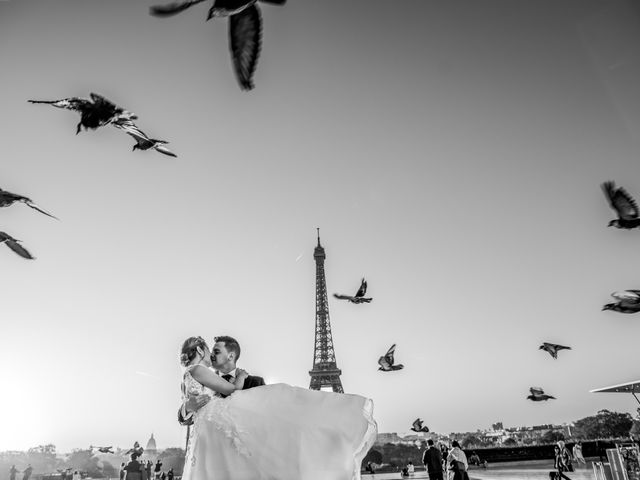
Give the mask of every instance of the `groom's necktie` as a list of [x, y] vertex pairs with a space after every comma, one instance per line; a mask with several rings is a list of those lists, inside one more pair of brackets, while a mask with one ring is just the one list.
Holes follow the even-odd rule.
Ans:
[[[222, 377], [223, 379], [229, 382], [233, 379], [233, 376], [229, 374], [226, 374], [222, 375]], [[222, 398], [225, 398], [229, 395], [221, 394]]]

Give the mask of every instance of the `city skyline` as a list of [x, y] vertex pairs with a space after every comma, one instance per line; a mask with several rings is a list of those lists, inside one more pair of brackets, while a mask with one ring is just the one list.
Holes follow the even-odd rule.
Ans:
[[[16, 237], [37, 259], [25, 260], [1, 244], [0, 373], [2, 380], [0, 452], [53, 443], [61, 450], [99, 444], [128, 445], [153, 431], [161, 447], [183, 446], [186, 430], [177, 423], [182, 373], [177, 354], [186, 337], [232, 335], [243, 346], [239, 366], [271, 383], [282, 382], [308, 388], [314, 353], [316, 228], [320, 228], [335, 354], [344, 391], [372, 398], [380, 432], [407, 432], [417, 416], [433, 431], [472, 431], [500, 420], [508, 425], [560, 423], [586, 417], [604, 409], [635, 414], [636, 402], [630, 395], [589, 392], [595, 388], [639, 379], [637, 352], [640, 316], [601, 310], [615, 291], [638, 288], [640, 231], [606, 228], [615, 216], [599, 186], [610, 179], [640, 200], [640, 25], [638, 3], [628, 0], [401, 0], [400, 15], [381, 0], [298, 0], [261, 8], [265, 29], [253, 91], [241, 92], [232, 70], [225, 19], [207, 20], [204, 2], [172, 18], [153, 18], [148, 11], [158, 0], [24, 0], [0, 2], [0, 58], [3, 62], [0, 127], [4, 133], [0, 188], [27, 196], [59, 222], [21, 204], [0, 209], [0, 230]], [[76, 134], [77, 113], [27, 102], [89, 96], [94, 91], [137, 115], [136, 125], [150, 136], [168, 141], [176, 159], [151, 151], [132, 151], [133, 140], [111, 125]], [[365, 276], [372, 302], [357, 305], [334, 298], [332, 293], [354, 293]], [[376, 361], [393, 344], [400, 371], [380, 372]], [[538, 348], [544, 341], [571, 346], [555, 359]], [[526, 398], [534, 385], [557, 399], [533, 403]]]

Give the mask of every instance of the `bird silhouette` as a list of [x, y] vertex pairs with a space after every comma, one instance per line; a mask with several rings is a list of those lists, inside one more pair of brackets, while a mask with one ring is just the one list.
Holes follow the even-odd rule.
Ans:
[[[262, 46], [262, 22], [261, 13], [256, 0], [215, 0], [209, 11], [207, 21], [215, 17], [229, 17], [229, 46], [236, 78], [242, 90], [250, 90], [254, 88], [253, 78]], [[188, 0], [184, 2], [174, 2], [169, 4], [153, 6], [149, 9], [152, 15], [160, 17], [167, 17], [179, 13], [196, 4], [201, 3], [206, 0]], [[280, 5], [286, 4], [286, 0], [259, 0], [265, 3]]]
[[640, 290], [626, 290], [614, 292], [610, 295], [617, 299], [618, 303], [611, 303], [605, 304], [602, 308], [602, 310], [611, 310], [623, 313], [636, 313], [640, 311]]
[[545, 342], [538, 348], [547, 352], [555, 359], [557, 359], [557, 353], [559, 350], [566, 349], [571, 349], [571, 347]]
[[30, 252], [20, 245], [21, 241], [16, 239], [10, 235], [4, 232], [0, 232], [0, 243], [3, 243], [13, 251], [20, 256], [26, 259], [35, 259]]
[[104, 453], [112, 453], [110, 454], [116, 453], [111, 449], [114, 447], [110, 446], [106, 447], [92, 446], [91, 444], [90, 449], [97, 449], [99, 452]]
[[430, 431], [428, 427], [427, 426], [423, 426], [423, 421], [419, 418], [414, 421], [412, 425], [411, 430], [415, 432], [428, 432]]
[[367, 303], [371, 302], [372, 298], [365, 298], [364, 295], [366, 294], [367, 286], [367, 281], [363, 278], [361, 282], [361, 285], [355, 295], [356, 296], [343, 295], [334, 293], [333, 296], [338, 299], [347, 300], [352, 303], [356, 304]]
[[546, 401], [550, 399], [555, 399], [555, 397], [545, 394], [542, 388], [536, 387], [530, 387], [530, 395], [526, 398], [533, 401]]
[[129, 449], [126, 453], [125, 451], [125, 455], [134, 454], [138, 456], [138, 457], [142, 455], [144, 451], [144, 449], [138, 444], [140, 443], [136, 441], [131, 449]]
[[48, 216], [53, 218], [58, 219], [58, 218], [42, 209], [34, 203], [30, 198], [7, 191], [0, 188], [0, 207], [7, 207], [17, 202], [21, 202], [34, 209]]
[[622, 229], [632, 229], [640, 226], [640, 214], [636, 202], [633, 198], [624, 188], [620, 187], [616, 188], [614, 181], [608, 181], [601, 184], [602, 188], [611, 208], [617, 213], [618, 218], [610, 221], [608, 225], [609, 227], [613, 226]]
[[98, 128], [119, 119], [137, 119], [136, 115], [119, 107], [102, 96], [95, 93], [90, 93], [91, 100], [75, 97], [68, 98], [50, 101], [44, 100], [28, 100], [28, 102], [35, 104], [48, 104], [60, 108], [77, 111], [81, 114], [81, 119], [77, 126], [76, 134], [80, 133], [82, 126], [85, 130]]
[[113, 122], [113, 126], [125, 132], [135, 139], [136, 143], [133, 146], [132, 151], [135, 151], [136, 149], [145, 150], [152, 148], [159, 152], [172, 157], [177, 157], [177, 155], [164, 146], [168, 144], [169, 142], [162, 140], [150, 138], [143, 132], [130, 120], [124, 119], [126, 120], [120, 120]]
[[385, 355], [380, 357], [378, 361], [379, 366], [378, 370], [385, 371], [390, 371], [399, 370], [405, 367], [402, 364], [394, 365], [394, 355], [396, 344], [393, 344], [386, 353]]

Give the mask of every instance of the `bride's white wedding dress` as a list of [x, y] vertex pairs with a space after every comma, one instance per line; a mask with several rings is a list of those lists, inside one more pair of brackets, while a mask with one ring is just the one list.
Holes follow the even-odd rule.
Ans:
[[236, 391], [224, 399], [196, 381], [187, 369], [184, 376], [186, 394], [207, 392], [213, 398], [194, 415], [194, 422], [190, 430], [182, 480], [360, 480], [360, 468], [362, 460], [375, 441], [378, 429], [372, 415], [373, 405], [371, 400], [358, 395], [318, 391], [282, 384], [274, 384]]

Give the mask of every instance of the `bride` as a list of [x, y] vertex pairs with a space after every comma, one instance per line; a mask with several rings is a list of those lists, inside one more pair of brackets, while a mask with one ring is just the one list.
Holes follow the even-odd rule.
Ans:
[[241, 390], [247, 374], [239, 368], [234, 383], [224, 380], [210, 369], [211, 364], [209, 347], [201, 337], [190, 337], [183, 344], [180, 357], [181, 363], [185, 368], [183, 383], [184, 396], [207, 393], [212, 396], [211, 400], [194, 414], [194, 422], [189, 434], [183, 480], [359, 480], [362, 460], [375, 441], [377, 434], [377, 426], [372, 416], [372, 400], [357, 395], [318, 391], [282, 384], [273, 384]]

